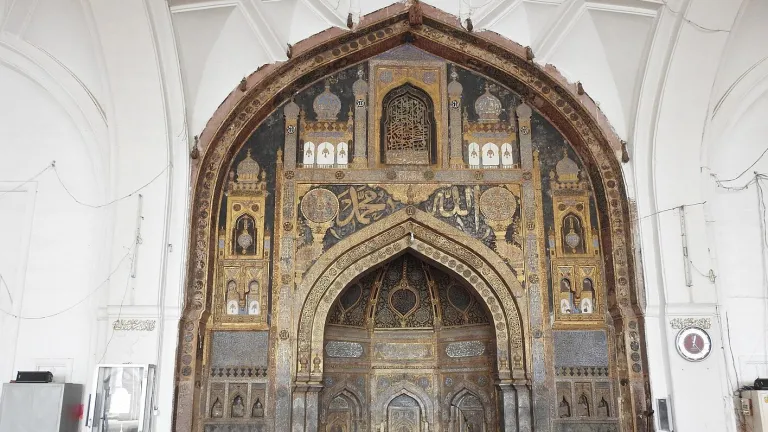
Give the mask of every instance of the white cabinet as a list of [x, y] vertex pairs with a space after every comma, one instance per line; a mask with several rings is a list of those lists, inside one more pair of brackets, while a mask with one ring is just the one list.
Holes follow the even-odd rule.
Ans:
[[0, 432], [38, 432], [42, 431], [61, 432], [76, 432], [82, 412], [82, 402], [83, 386], [78, 384], [50, 383], [4, 383], [3, 388], [2, 399], [0, 403]]

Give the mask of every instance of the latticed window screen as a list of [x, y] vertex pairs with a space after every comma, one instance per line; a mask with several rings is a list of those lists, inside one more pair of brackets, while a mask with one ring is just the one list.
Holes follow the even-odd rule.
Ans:
[[431, 101], [428, 96], [418, 89], [409, 85], [405, 85], [391, 91], [384, 99], [383, 116], [383, 155], [386, 163], [403, 164], [429, 164], [433, 155], [434, 123]]
[[409, 93], [401, 95], [390, 102], [387, 108], [387, 117], [389, 121], [387, 125], [386, 138], [387, 150], [408, 150], [425, 151], [428, 149], [429, 135], [429, 125], [427, 119], [427, 108], [423, 102]]

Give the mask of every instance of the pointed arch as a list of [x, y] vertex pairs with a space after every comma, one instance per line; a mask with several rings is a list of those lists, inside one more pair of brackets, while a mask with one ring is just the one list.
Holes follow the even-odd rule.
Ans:
[[527, 315], [517, 304], [515, 298], [523, 295], [523, 288], [508, 266], [479, 240], [465, 239], [459, 242], [452, 239], [461, 238], [457, 229], [423, 212], [413, 209], [410, 216], [408, 209], [404, 209], [353, 234], [326, 251], [308, 270], [297, 289], [294, 307], [301, 311], [297, 331], [297, 381], [320, 382], [323, 374], [322, 364], [311, 369], [300, 359], [312, 359], [322, 356], [327, 318], [330, 308], [343, 289], [366, 269], [376, 266], [407, 250], [455, 274], [475, 290], [491, 314], [495, 331], [498, 370], [500, 379], [521, 378], [526, 376], [526, 365], [529, 361], [525, 356], [523, 336]]
[[435, 408], [431, 399], [427, 393], [420, 387], [409, 382], [397, 382], [381, 393], [378, 404], [371, 408], [371, 425], [378, 425], [385, 420], [387, 408], [394, 399], [401, 395], [405, 395], [415, 400], [418, 405], [424, 419], [431, 423], [434, 419]]
[[[458, 385], [452, 392], [449, 392], [445, 398], [446, 405], [455, 406], [459, 406], [459, 403], [462, 398], [467, 395], [471, 395], [477, 398], [481, 403], [483, 407], [485, 416], [485, 421], [488, 425], [492, 424], [493, 420], [491, 408], [492, 401], [488, 397], [479, 387], [473, 383], [468, 381], [464, 381]], [[443, 412], [443, 421], [449, 421], [450, 412]]]
[[326, 410], [330, 403], [328, 403], [338, 397], [344, 398], [350, 405], [352, 409], [353, 420], [360, 421], [363, 419], [363, 403], [361, 402], [362, 398], [357, 391], [349, 387], [348, 383], [342, 382], [335, 386], [325, 390], [325, 394], [323, 397], [324, 402], [320, 405], [324, 408], [320, 413], [320, 417], [322, 421], [325, 421], [327, 414]]

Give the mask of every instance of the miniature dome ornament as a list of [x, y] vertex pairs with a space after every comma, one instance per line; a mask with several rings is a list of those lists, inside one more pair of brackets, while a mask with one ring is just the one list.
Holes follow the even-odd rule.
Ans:
[[330, 91], [330, 81], [325, 81], [325, 90], [314, 99], [313, 106], [318, 121], [336, 121], [341, 108], [341, 102], [338, 96]]
[[230, 171], [229, 176], [229, 191], [248, 191], [255, 192], [262, 191], [266, 188], [266, 183], [264, 179], [264, 173], [257, 161], [252, 157], [250, 148], [247, 150], [246, 156], [241, 162], [237, 164], [236, 168]]
[[365, 80], [365, 75], [364, 70], [362, 66], [358, 67], [357, 75], [358, 79], [353, 85], [353, 92], [356, 96], [361, 95], [359, 96], [364, 96], [368, 90], [368, 86]]
[[259, 180], [261, 169], [258, 163], [252, 158], [250, 149], [248, 149], [246, 157], [239, 163], [236, 169], [239, 183], [248, 182], [255, 182]]
[[300, 108], [295, 102], [292, 97], [289, 103], [285, 105], [284, 110], [284, 115], [289, 118], [293, 118], [294, 119], [298, 117], [300, 113]]
[[556, 165], [555, 169], [557, 176], [557, 181], [562, 183], [567, 182], [578, 182], [580, 170], [576, 162], [569, 158], [567, 149], [563, 149], [563, 158]]
[[449, 95], [455, 98], [457, 97], [461, 97], [463, 91], [463, 87], [458, 81], [458, 74], [455, 66], [453, 66], [450, 73], [451, 81], [448, 85], [447, 89]]
[[500, 101], [497, 97], [490, 93], [490, 89], [487, 82], [485, 85], [485, 93], [476, 100], [474, 106], [480, 122], [498, 122], [502, 109], [502, 105]]

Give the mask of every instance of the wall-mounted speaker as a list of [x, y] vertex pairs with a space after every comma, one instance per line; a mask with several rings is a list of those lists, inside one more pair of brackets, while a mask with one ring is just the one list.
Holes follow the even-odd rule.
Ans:
[[50, 383], [53, 379], [53, 374], [49, 371], [18, 371], [15, 383]]

